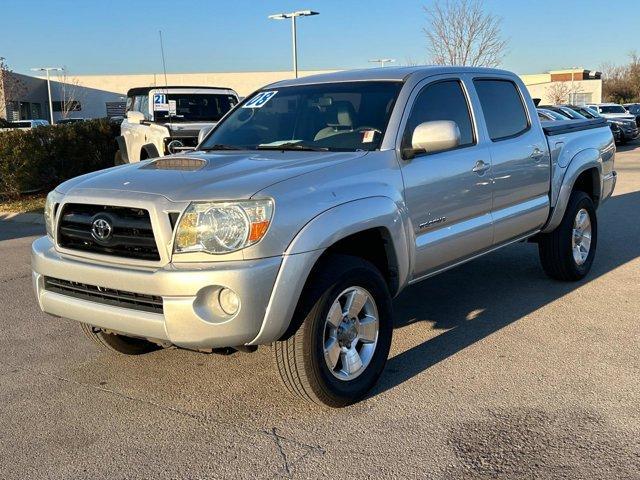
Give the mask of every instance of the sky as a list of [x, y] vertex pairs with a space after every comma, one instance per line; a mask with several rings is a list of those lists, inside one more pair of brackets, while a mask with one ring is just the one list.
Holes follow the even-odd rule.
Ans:
[[[298, 23], [299, 68], [303, 70], [365, 68], [373, 65], [367, 60], [382, 57], [395, 58], [398, 64], [429, 62], [423, 29], [426, 23], [423, 7], [433, 0], [169, 0], [0, 0], [0, 54], [14, 71], [28, 74], [33, 66], [64, 66], [72, 75], [162, 72], [158, 30], [163, 32], [167, 72], [213, 72], [291, 70], [291, 40], [290, 21], [267, 20], [269, 14], [305, 9], [319, 10], [320, 15], [300, 19]], [[486, 10], [502, 18], [503, 35], [508, 39], [508, 52], [501, 67], [523, 74], [573, 67], [597, 69], [607, 63], [624, 63], [630, 50], [639, 49], [640, 0], [619, 0], [614, 3], [603, 0], [484, 0]]]

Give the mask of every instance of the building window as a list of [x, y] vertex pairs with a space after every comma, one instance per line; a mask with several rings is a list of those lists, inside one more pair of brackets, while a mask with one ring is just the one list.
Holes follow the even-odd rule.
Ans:
[[39, 103], [31, 103], [31, 114], [33, 119], [40, 119], [44, 118], [42, 114], [42, 105]]
[[62, 112], [66, 103], [66, 111], [80, 111], [82, 110], [80, 102], [72, 100], [66, 102], [58, 101], [52, 101], [53, 112]]
[[592, 93], [588, 93], [578, 92], [579, 93], [574, 93], [570, 96], [572, 96], [572, 104], [579, 105], [589, 104], [592, 103]]

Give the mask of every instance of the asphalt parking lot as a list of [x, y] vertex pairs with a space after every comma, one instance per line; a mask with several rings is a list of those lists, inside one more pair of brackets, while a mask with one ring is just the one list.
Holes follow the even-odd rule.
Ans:
[[75, 322], [48, 317], [38, 310], [30, 286], [29, 245], [43, 227], [5, 222], [0, 224], [0, 479], [72, 478], [111, 479], [130, 478], [496, 478], [639, 479], [640, 471], [640, 142], [619, 148], [616, 167], [619, 177], [615, 195], [599, 212], [598, 252], [591, 275], [581, 283], [565, 284], [549, 280], [540, 268], [535, 244], [517, 244], [426, 281], [404, 292], [396, 301], [395, 329], [391, 356], [380, 384], [368, 399], [344, 410], [321, 410], [289, 397], [277, 378], [268, 347], [253, 354], [209, 355], [169, 349], [140, 357], [109, 356], [84, 338]]

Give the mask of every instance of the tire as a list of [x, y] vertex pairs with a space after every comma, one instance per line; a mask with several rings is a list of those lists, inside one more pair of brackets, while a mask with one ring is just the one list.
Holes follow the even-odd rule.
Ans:
[[[592, 200], [584, 191], [573, 191], [571, 195], [563, 218], [559, 226], [552, 232], [541, 235], [538, 243], [540, 259], [544, 270], [547, 275], [555, 279], [566, 281], [576, 281], [585, 277], [590, 270], [594, 259], [597, 245], [597, 218], [594, 204]], [[574, 254], [574, 229], [579, 226], [575, 224], [579, 212], [586, 212], [590, 226], [590, 234], [583, 236], [578, 236], [575, 241], [578, 247], [582, 246], [580, 255], [585, 255], [583, 249], [587, 250], [586, 257], [578, 260]], [[584, 247], [588, 239], [588, 247]], [[580, 215], [584, 219], [584, 213]]]
[[115, 154], [114, 161], [114, 165], [117, 166], [122, 165], [125, 163], [120, 150], [118, 150]]
[[[301, 296], [293, 321], [302, 321], [300, 327], [289, 338], [274, 343], [274, 357], [282, 382], [291, 393], [316, 404], [332, 407], [342, 407], [358, 401], [373, 387], [384, 369], [390, 348], [393, 328], [391, 299], [386, 282], [376, 267], [361, 258], [343, 255], [332, 255], [324, 260], [314, 271]], [[366, 301], [359, 310], [357, 300], [352, 313], [357, 310], [358, 321], [344, 322], [343, 312], [350, 298], [360, 300], [366, 296]], [[325, 349], [326, 345], [333, 345], [328, 350], [333, 353], [334, 369], [329, 366], [330, 360], [325, 360]], [[371, 319], [377, 315], [377, 334], [373, 333], [376, 325]], [[360, 369], [356, 368], [358, 358], [361, 362]], [[339, 328], [334, 328], [333, 323], [340, 324]], [[334, 322], [328, 320], [330, 312]]]
[[80, 323], [83, 332], [100, 347], [109, 351], [124, 355], [139, 355], [148, 353], [162, 348], [146, 340], [115, 334], [107, 333], [100, 329], [87, 324]]

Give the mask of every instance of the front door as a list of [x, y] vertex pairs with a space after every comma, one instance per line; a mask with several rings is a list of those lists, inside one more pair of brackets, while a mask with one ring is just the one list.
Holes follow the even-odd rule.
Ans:
[[406, 122], [402, 139], [402, 147], [410, 145], [411, 135], [416, 126], [423, 122], [439, 120], [449, 120], [457, 123], [462, 138], [459, 147], [444, 151], [418, 155], [413, 158], [401, 160], [403, 178], [405, 185], [405, 197], [415, 236], [415, 255], [413, 271], [413, 279], [428, 275], [489, 248], [492, 242], [492, 221], [491, 216], [492, 190], [490, 153], [485, 141], [481, 141], [471, 113], [470, 101], [463, 83], [459, 78], [431, 79], [427, 84], [417, 89], [409, 116]]

